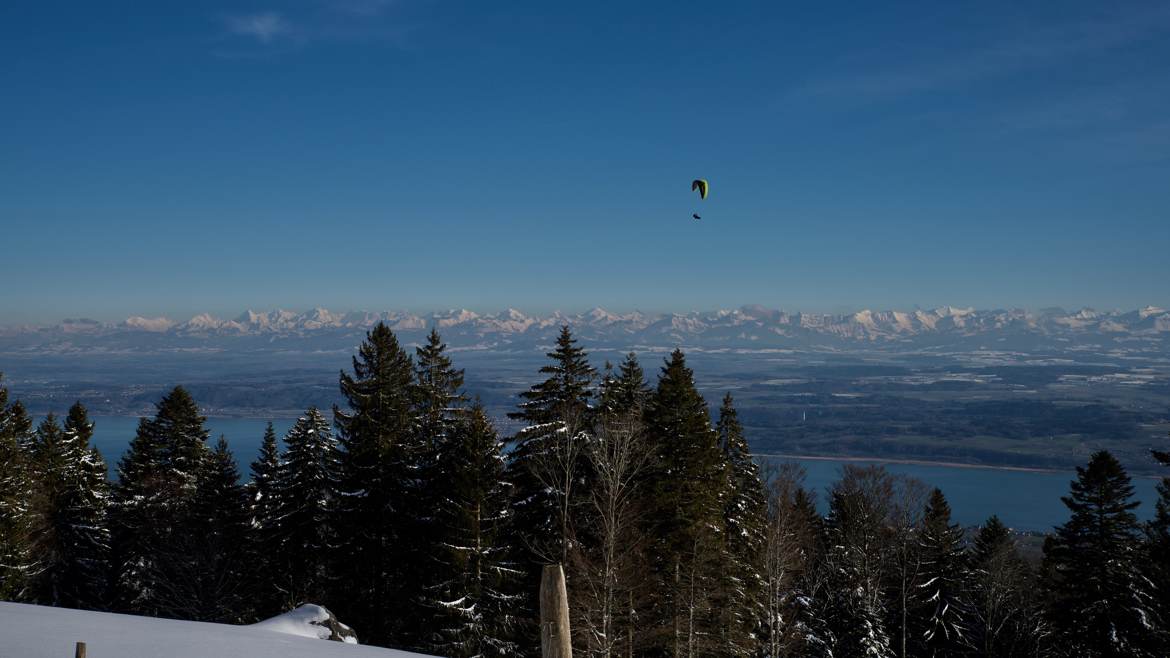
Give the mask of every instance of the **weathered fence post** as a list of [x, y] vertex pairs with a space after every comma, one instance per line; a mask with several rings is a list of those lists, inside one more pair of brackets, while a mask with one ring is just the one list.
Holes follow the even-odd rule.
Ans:
[[76, 642], [75, 651], [75, 658], [86, 658], [86, 643], [82, 642]]
[[542, 573], [540, 592], [541, 642], [543, 658], [571, 658], [572, 654], [567, 591], [563, 568], [558, 564], [544, 565]]

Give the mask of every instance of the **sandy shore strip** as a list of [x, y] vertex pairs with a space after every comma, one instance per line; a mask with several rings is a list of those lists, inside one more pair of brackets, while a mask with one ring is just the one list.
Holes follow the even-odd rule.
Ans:
[[958, 462], [936, 461], [920, 459], [908, 459], [877, 457], [809, 455], [766, 453], [753, 453], [753, 457], [761, 458], [787, 460], [804, 460], [813, 461], [893, 464], [976, 469], [1044, 473], [1072, 473], [1072, 470], [1032, 467], [978, 464]]

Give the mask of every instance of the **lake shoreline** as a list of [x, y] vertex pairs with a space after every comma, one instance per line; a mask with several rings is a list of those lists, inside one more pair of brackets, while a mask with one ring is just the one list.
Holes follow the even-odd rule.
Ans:
[[[818, 461], [831, 462], [848, 462], [909, 465], [954, 468], [976, 469], [1054, 474], [1063, 473], [1075, 473], [1075, 470], [1069, 470], [1050, 468], [1018, 466], [996, 465], [908, 458], [871, 457], [861, 456], [846, 456], [810, 455], [771, 453], [753, 453], [753, 457], [760, 457], [772, 459]], [[1134, 477], [1144, 477], [1139, 475]]]

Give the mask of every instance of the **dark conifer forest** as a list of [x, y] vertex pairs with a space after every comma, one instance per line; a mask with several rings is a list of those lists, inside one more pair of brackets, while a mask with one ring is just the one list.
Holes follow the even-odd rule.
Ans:
[[1163, 479], [1152, 521], [1139, 523], [1130, 477], [1109, 452], [1097, 452], [1077, 473], [1064, 500], [1069, 518], [1046, 538], [1042, 559], [1027, 559], [1012, 532], [993, 515], [976, 530], [958, 527], [943, 492], [879, 467], [846, 466], [829, 492], [809, 491], [798, 466], [756, 462], [730, 393], [714, 411], [699, 393], [685, 355], [676, 349], [662, 364], [641, 364], [635, 354], [597, 370], [567, 327], [562, 330], [535, 385], [523, 393], [511, 417], [523, 426], [514, 436], [500, 436], [482, 405], [463, 388], [464, 376], [436, 331], [413, 353], [382, 323], [372, 330], [338, 380], [345, 406], [307, 410], [283, 438], [269, 427], [258, 455], [233, 455], [222, 437], [210, 437], [197, 401], [181, 386], [169, 391], [140, 425], [111, 482], [101, 455], [88, 444], [94, 427], [80, 403], [35, 425], [24, 407], [0, 386], [0, 600], [223, 623], [251, 623], [308, 602], [326, 605], [367, 643], [456, 658], [539, 655], [538, 586], [543, 564], [565, 566], [576, 654], [599, 657], [1071, 657], [1158, 657], [1170, 653], [1170, 479]]

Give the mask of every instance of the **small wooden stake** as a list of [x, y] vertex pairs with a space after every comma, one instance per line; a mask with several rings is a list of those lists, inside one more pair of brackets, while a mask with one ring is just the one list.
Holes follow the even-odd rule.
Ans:
[[542, 573], [540, 596], [541, 634], [542, 658], [572, 658], [572, 653], [566, 583], [562, 567], [558, 564], [544, 565]]
[[75, 658], [86, 658], [86, 643], [82, 642], [77, 642], [75, 649]]

